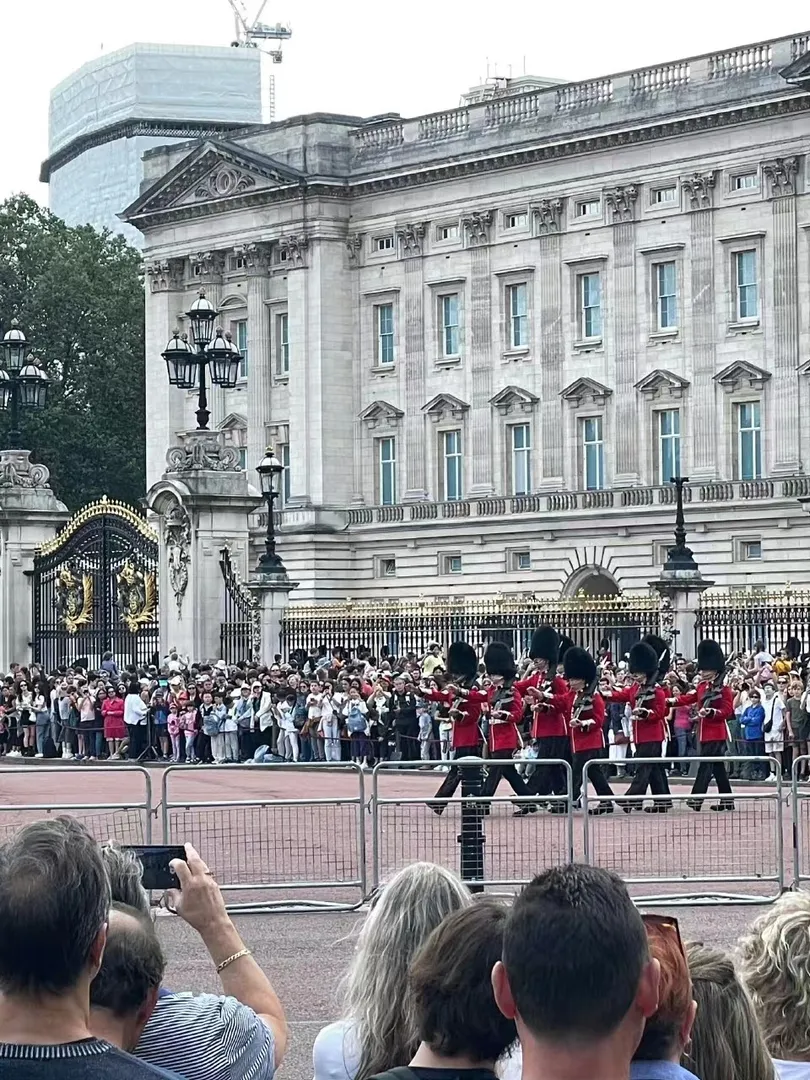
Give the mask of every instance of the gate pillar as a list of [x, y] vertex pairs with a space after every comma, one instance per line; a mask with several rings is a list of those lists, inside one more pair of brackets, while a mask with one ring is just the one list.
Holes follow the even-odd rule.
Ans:
[[286, 574], [282, 575], [256, 575], [246, 584], [254, 596], [258, 607], [260, 626], [260, 661], [267, 665], [272, 664], [274, 655], [281, 652], [281, 634], [283, 617], [289, 603], [289, 594], [299, 583], [290, 581]]
[[167, 467], [160, 481], [148, 489], [146, 503], [156, 517], [160, 543], [160, 590], [164, 599], [160, 609], [160, 636], [162, 652], [175, 648], [194, 662], [220, 659], [220, 632], [223, 598], [223, 583], [219, 557], [223, 548], [228, 548], [236, 564], [246, 571], [249, 542], [248, 515], [261, 504], [261, 496], [248, 482], [236, 450], [225, 445], [222, 431], [192, 431], [181, 436], [180, 444], [167, 451]]
[[0, 453], [0, 671], [7, 672], [11, 663], [28, 663], [32, 659], [33, 621], [31, 574], [36, 548], [53, 538], [57, 530], [69, 517], [66, 507], [55, 496], [48, 483], [49, 473], [46, 466], [30, 463], [30, 450], [5, 450]]

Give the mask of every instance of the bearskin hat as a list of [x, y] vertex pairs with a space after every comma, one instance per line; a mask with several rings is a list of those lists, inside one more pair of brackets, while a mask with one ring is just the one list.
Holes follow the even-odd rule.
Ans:
[[574, 647], [574, 642], [568, 637], [564, 635], [561, 635], [557, 663], [562, 663], [567, 652]]
[[560, 637], [556, 630], [548, 624], [536, 629], [532, 636], [529, 651], [530, 659], [544, 659], [552, 670], [557, 666], [560, 649]]
[[478, 659], [474, 648], [465, 641], [457, 640], [450, 644], [447, 654], [447, 673], [451, 676], [472, 679], [476, 677], [478, 668]]
[[789, 658], [793, 660], [797, 660], [800, 658], [802, 651], [802, 644], [799, 638], [795, 637], [790, 637], [786, 640], [784, 648], [787, 653]]
[[514, 657], [509, 647], [500, 642], [493, 642], [488, 645], [484, 655], [484, 663], [488, 674], [499, 676], [509, 679], [514, 678], [517, 672]]
[[596, 663], [586, 649], [575, 646], [571, 646], [565, 653], [563, 661], [565, 678], [570, 679], [582, 679], [588, 686], [596, 680], [597, 672]]
[[700, 671], [713, 671], [721, 674], [725, 669], [726, 665], [726, 658], [720, 645], [715, 641], [711, 639], [705, 639], [698, 644], [697, 653], [697, 666]]
[[643, 640], [630, 647], [628, 665], [631, 674], [643, 674], [649, 678], [657, 674], [659, 665], [659, 658], [655, 650]]
[[649, 645], [656, 653], [659, 659], [658, 672], [658, 677], [661, 681], [669, 670], [671, 661], [671, 655], [669, 645], [660, 637], [653, 634], [647, 634], [642, 639], [643, 642]]

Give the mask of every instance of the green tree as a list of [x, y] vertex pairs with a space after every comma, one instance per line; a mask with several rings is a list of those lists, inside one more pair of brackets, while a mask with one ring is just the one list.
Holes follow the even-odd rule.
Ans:
[[[52, 379], [45, 411], [21, 410], [20, 425], [23, 446], [32, 450], [32, 460], [48, 466], [54, 492], [72, 511], [103, 495], [136, 504], [145, 494], [144, 296], [140, 254], [122, 238], [85, 226], [73, 228], [22, 193], [0, 203], [0, 336], [15, 316], [32, 345], [31, 357]], [[10, 417], [0, 411], [0, 445], [6, 445]]]

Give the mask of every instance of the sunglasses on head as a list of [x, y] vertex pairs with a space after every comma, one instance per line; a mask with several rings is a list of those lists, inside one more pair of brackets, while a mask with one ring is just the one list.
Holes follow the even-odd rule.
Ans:
[[670, 916], [651, 913], [642, 913], [641, 917], [646, 929], [653, 928], [665, 934], [674, 936], [681, 955], [685, 956], [685, 952], [680, 932], [679, 925], [677, 918]]

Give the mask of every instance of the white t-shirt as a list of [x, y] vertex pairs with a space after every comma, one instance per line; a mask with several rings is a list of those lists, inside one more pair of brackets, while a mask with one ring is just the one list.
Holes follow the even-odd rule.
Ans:
[[797, 1062], [774, 1059], [773, 1062], [778, 1080], [810, 1080], [810, 1062]]
[[327, 1025], [318, 1033], [313, 1046], [313, 1068], [314, 1080], [354, 1080], [360, 1063], [360, 1051], [355, 1036], [355, 1025], [353, 1020], [341, 1020]]

